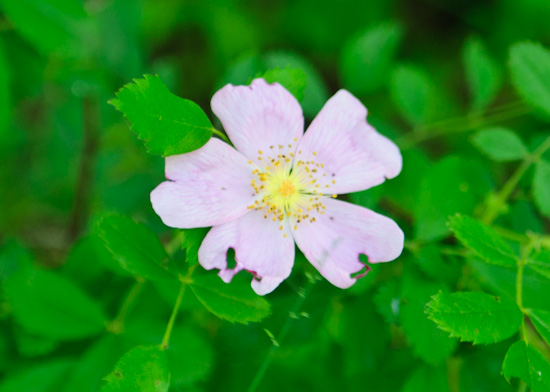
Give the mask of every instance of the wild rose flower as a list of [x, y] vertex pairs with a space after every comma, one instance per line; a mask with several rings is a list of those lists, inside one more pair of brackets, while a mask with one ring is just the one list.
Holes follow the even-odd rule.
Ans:
[[[397, 147], [366, 122], [367, 109], [346, 90], [339, 90], [325, 105], [304, 134], [304, 119], [300, 105], [290, 93], [277, 83], [269, 85], [262, 79], [255, 79], [250, 86], [226, 85], [213, 96], [211, 106], [235, 148], [215, 138], [196, 151], [166, 158], [166, 182], [161, 183], [151, 194], [153, 208], [166, 225], [177, 228], [213, 227], [206, 236], [198, 252], [199, 263], [206, 269], [220, 269], [219, 276], [228, 283], [234, 275], [244, 269], [253, 274], [252, 287], [258, 295], [268, 294], [290, 275], [295, 255], [294, 242], [321, 275], [337, 287], [348, 288], [356, 281], [358, 272], [370, 269], [359, 261], [359, 254], [366, 254], [370, 263], [392, 261], [402, 253], [404, 234], [394, 221], [368, 209], [335, 199], [337, 195], [368, 189], [398, 175], [402, 166], [402, 158]], [[229, 248], [234, 248], [236, 265], [232, 270], [228, 268], [226, 259]]]

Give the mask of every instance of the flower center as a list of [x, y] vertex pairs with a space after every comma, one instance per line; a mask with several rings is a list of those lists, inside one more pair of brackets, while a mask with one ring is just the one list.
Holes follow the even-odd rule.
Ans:
[[288, 198], [293, 195], [296, 191], [295, 187], [291, 180], [287, 179], [283, 179], [285, 180], [282, 180], [280, 186], [277, 191], [283, 198]]
[[264, 218], [282, 222], [279, 229], [283, 230], [282, 220], [292, 217], [295, 223], [294, 230], [296, 230], [300, 222], [304, 221], [315, 222], [317, 214], [324, 214], [325, 207], [322, 200], [327, 197], [337, 197], [328, 192], [331, 185], [335, 183], [334, 179], [327, 181], [334, 176], [328, 176], [323, 164], [315, 161], [316, 152], [310, 160], [303, 160], [299, 158], [301, 151], [297, 152], [297, 157], [292, 152], [293, 146], [289, 144], [289, 151], [285, 151], [287, 146], [270, 146], [269, 150], [265, 155], [260, 149], [258, 157], [259, 166], [253, 165], [253, 161], [248, 161], [253, 167], [251, 185], [257, 197], [254, 203], [247, 208], [252, 209], [263, 210]]

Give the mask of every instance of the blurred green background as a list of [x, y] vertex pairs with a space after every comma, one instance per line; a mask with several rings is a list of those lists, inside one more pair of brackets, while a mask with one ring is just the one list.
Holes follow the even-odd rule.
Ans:
[[[122, 117], [107, 102], [121, 86], [145, 74], [158, 74], [173, 93], [198, 103], [208, 114], [211, 95], [226, 83], [243, 84], [270, 68], [290, 66], [304, 70], [308, 82], [302, 106], [308, 123], [332, 94], [344, 87], [359, 97], [369, 109], [369, 121], [403, 148], [405, 170], [399, 178], [374, 189], [349, 196], [352, 201], [383, 212], [401, 224], [413, 250], [422, 244], [447, 238], [446, 217], [455, 212], [474, 213], [491, 191], [505, 180], [514, 166], [493, 164], [472, 145], [470, 138], [484, 112], [497, 124], [519, 129], [527, 146], [536, 146], [547, 129], [545, 123], [522, 105], [505, 74], [509, 46], [525, 39], [550, 45], [550, 2], [546, 0], [457, 1], [416, 0], [264, 1], [92, 0], [0, 0], [0, 284], [5, 285], [13, 271], [31, 264], [49, 270], [97, 302], [111, 321], [134, 281], [116, 270], [93, 230], [95, 220], [104, 212], [119, 212], [145, 224], [167, 242], [172, 233], [152, 211], [148, 193], [164, 179], [162, 158], [148, 155]], [[490, 287], [489, 281], [462, 274], [456, 258], [449, 257], [431, 276], [421, 262], [412, 262], [414, 252], [406, 251], [397, 263], [377, 268], [350, 291], [341, 291], [324, 282], [317, 284], [269, 368], [259, 391], [327, 390], [376, 391], [417, 391], [411, 377], [431, 382], [430, 391], [444, 391], [448, 374], [455, 391], [511, 391], [499, 372], [506, 347], [462, 348], [453, 358], [457, 343], [423, 317], [423, 304], [442, 287]], [[148, 285], [127, 320], [125, 333], [93, 331], [72, 339], [29, 329], [13, 318], [9, 293], [0, 297], [0, 368], [0, 391], [94, 391], [122, 354], [135, 345], [159, 343], [175, 299], [172, 288]], [[171, 391], [242, 391], [247, 389], [271, 345], [269, 334], [278, 332], [287, 319], [308, 266], [304, 260], [298, 260], [291, 279], [269, 297], [273, 315], [262, 323], [245, 326], [221, 321], [208, 313], [187, 293], [175, 343], [184, 346], [179, 373], [172, 374]], [[499, 221], [513, 230], [544, 233], [549, 223], [538, 214], [527, 193], [520, 191]], [[468, 64], [489, 56], [482, 92], [472, 92]], [[531, 299], [547, 307], [547, 290], [534, 293]], [[407, 303], [401, 314], [389, 305]], [[494, 271], [477, 270], [478, 276], [494, 276]]]

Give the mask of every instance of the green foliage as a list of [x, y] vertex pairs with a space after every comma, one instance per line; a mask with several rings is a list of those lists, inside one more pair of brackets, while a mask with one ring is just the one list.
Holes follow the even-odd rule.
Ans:
[[69, 2], [61, 0], [23, 0], [19, 1], [1, 0], [0, 5], [2, 10], [16, 26], [19, 33], [25, 38], [38, 50], [47, 55], [53, 52], [74, 54], [81, 50], [78, 45], [83, 26], [83, 22], [86, 16], [81, 3], [77, 2]]
[[543, 113], [546, 117], [550, 116], [550, 52], [539, 44], [531, 42], [523, 42], [513, 45], [510, 49], [509, 65], [513, 84], [515, 88], [520, 95], [529, 105]]
[[484, 261], [491, 264], [506, 266], [514, 266], [518, 263], [517, 257], [508, 243], [503, 239], [492, 229], [488, 226], [468, 216], [458, 214], [449, 218], [449, 225], [454, 234], [464, 246], [471, 250]]
[[131, 122], [132, 128], [145, 143], [148, 150], [151, 154], [158, 154], [164, 157], [171, 155], [181, 154], [196, 150], [204, 145], [212, 135], [213, 127], [207, 116], [198, 105], [191, 101], [178, 97], [169, 91], [158, 76], [144, 75], [144, 79], [135, 79], [133, 83], [128, 83], [117, 92], [116, 97], [109, 102]]
[[47, 392], [58, 389], [55, 388], [61, 383], [62, 379], [67, 373], [71, 366], [72, 361], [68, 359], [57, 359], [32, 366], [25, 370], [15, 374], [7, 378], [0, 383], [0, 392], [19, 392], [23, 391], [42, 392]]
[[475, 38], [469, 38], [466, 42], [463, 48], [463, 60], [465, 68], [466, 79], [472, 100], [471, 105], [473, 109], [480, 110], [484, 108], [494, 100], [502, 84], [502, 72], [495, 60], [491, 57], [482, 41]]
[[402, 391], [403, 392], [422, 392], [426, 391], [435, 392], [449, 392], [449, 384], [447, 378], [445, 366], [438, 366], [434, 368], [426, 365], [423, 365], [415, 370], [409, 377]]
[[21, 272], [11, 277], [6, 286], [6, 292], [13, 310], [15, 318], [27, 331], [38, 336], [58, 340], [71, 340], [80, 339], [96, 335], [104, 329], [105, 316], [100, 306], [73, 283], [60, 275], [46, 271], [35, 270], [27, 272]]
[[164, 248], [158, 239], [146, 226], [137, 223], [128, 217], [117, 215], [109, 215], [102, 218], [98, 224], [98, 232], [105, 246], [111, 253], [114, 258], [118, 263], [120, 267], [137, 277], [156, 280], [167, 280], [175, 278], [162, 266], [165, 266], [169, 258]]
[[502, 372], [508, 381], [513, 377], [523, 380], [533, 392], [544, 392], [550, 390], [550, 383], [549, 379], [550, 371], [550, 365], [547, 361], [536, 349], [522, 341], [518, 341], [511, 346], [507, 353], [503, 365]]
[[258, 296], [254, 293], [249, 285], [242, 281], [236, 279], [231, 284], [227, 285], [218, 277], [211, 274], [204, 274], [206, 275], [196, 276], [191, 287], [192, 291], [202, 304], [211, 312], [219, 318], [234, 322], [246, 324], [249, 322], [256, 322], [261, 320], [270, 315], [270, 304], [263, 298]]
[[533, 181], [533, 195], [535, 203], [542, 214], [550, 218], [550, 162], [543, 159], [536, 163], [535, 169], [535, 173]]
[[395, 23], [384, 23], [377, 26], [367, 29], [348, 41], [343, 50], [341, 60], [341, 76], [345, 87], [354, 93], [359, 94], [368, 94], [373, 92], [383, 86], [387, 74], [401, 42], [403, 33], [401, 27]]
[[515, 303], [504, 298], [495, 297], [479, 292], [459, 292], [450, 294], [441, 292], [433, 297], [427, 308], [427, 315], [443, 330], [449, 332], [451, 336], [459, 338], [463, 341], [468, 341], [474, 344], [484, 344], [495, 343], [510, 337], [518, 331], [523, 317], [521, 312]]
[[393, 100], [403, 117], [412, 125], [417, 125], [422, 124], [434, 119], [434, 117], [437, 113], [437, 104], [438, 98], [435, 86], [426, 73], [415, 67], [402, 65], [395, 69], [391, 77], [391, 95]]
[[518, 160], [524, 158], [529, 152], [527, 148], [519, 137], [512, 131], [508, 129], [499, 127], [482, 130], [474, 136], [473, 141], [476, 146], [491, 159], [497, 162], [502, 162]]
[[208, 228], [197, 228], [195, 229], [188, 229], [184, 230], [184, 234], [182, 246], [182, 249], [185, 249], [187, 263], [191, 266], [195, 265], [198, 261], [198, 251], [202, 242], [209, 230]]
[[486, 169], [478, 162], [459, 157], [450, 156], [432, 165], [420, 181], [415, 200], [413, 212], [416, 223], [415, 228], [415, 236], [424, 240], [433, 240], [448, 236], [449, 229], [447, 225], [448, 217], [454, 213], [471, 214], [479, 200], [492, 187], [487, 177]]
[[138, 390], [144, 392], [167, 392], [170, 385], [170, 375], [166, 353], [158, 346], [141, 346], [133, 349], [126, 353], [116, 364], [112, 372], [103, 379], [107, 382], [101, 388], [101, 392], [122, 391], [133, 391]]
[[304, 97], [304, 92], [307, 85], [306, 75], [303, 70], [296, 68], [286, 67], [284, 68], [275, 68], [267, 70], [261, 77], [269, 83], [274, 83], [276, 82], [280, 84], [293, 94], [298, 101], [303, 101]]
[[531, 321], [539, 333], [548, 344], [550, 344], [550, 311], [543, 310], [537, 309], [527, 309], [527, 313]]

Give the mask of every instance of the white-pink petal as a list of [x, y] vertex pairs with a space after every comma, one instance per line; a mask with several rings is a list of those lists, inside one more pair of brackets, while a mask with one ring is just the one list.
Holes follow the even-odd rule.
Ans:
[[163, 182], [151, 192], [151, 201], [155, 211], [167, 226], [178, 228], [187, 228], [206, 227], [220, 224], [237, 218], [248, 212], [248, 206], [254, 202], [254, 193], [250, 183], [253, 177], [252, 168], [247, 159], [227, 144], [217, 139], [212, 138], [209, 142], [199, 149], [186, 154], [166, 157], [166, 176], [169, 181]]
[[[255, 276], [252, 280], [252, 287], [257, 294], [264, 295], [271, 292], [285, 279], [289, 276], [294, 262], [295, 248], [291, 233], [287, 223], [264, 218], [264, 212], [259, 210], [253, 210], [237, 219], [212, 228], [203, 241], [198, 253], [199, 263], [207, 270], [216, 268], [220, 270], [219, 276], [228, 283], [234, 274], [244, 269], [250, 272]], [[236, 267], [228, 270], [227, 261], [227, 252], [231, 247], [235, 252]]]
[[326, 194], [342, 194], [364, 190], [380, 184], [386, 180], [398, 175], [402, 167], [402, 157], [398, 148], [394, 143], [379, 133], [366, 122], [367, 110], [361, 102], [346, 90], [340, 90], [328, 101], [309, 127], [301, 141], [297, 150], [302, 152], [297, 156], [304, 161], [314, 161], [324, 166], [323, 171], [326, 176], [317, 178], [317, 183]]
[[[248, 158], [259, 163], [265, 162], [266, 156], [272, 150], [287, 154], [294, 151], [303, 134], [304, 122], [301, 106], [291, 93], [277, 83], [269, 84], [262, 79], [254, 79], [250, 86], [239, 86], [227, 85], [215, 93], [211, 101], [212, 110], [220, 120], [227, 134], [236, 148]], [[262, 151], [263, 155], [262, 160], [257, 160], [260, 155], [257, 151]]]
[[359, 254], [365, 254], [368, 258], [369, 263], [387, 262], [395, 259], [402, 253], [404, 242], [404, 235], [402, 231], [394, 221], [384, 216], [362, 207], [334, 199], [324, 198], [322, 202], [326, 208], [324, 215], [316, 214], [314, 222], [304, 220], [296, 224], [297, 229], [293, 230], [293, 235], [297, 245], [314, 267], [329, 281], [334, 285], [341, 288], [347, 288], [354, 284], [356, 279], [349, 276], [362, 270], [366, 266], [359, 261]]

